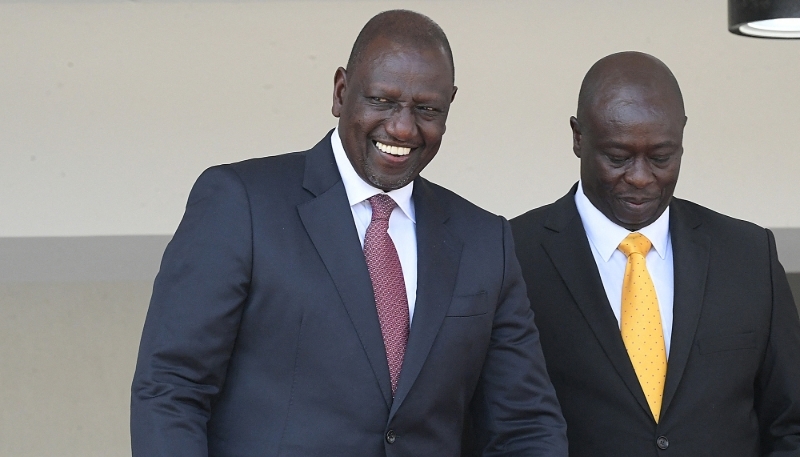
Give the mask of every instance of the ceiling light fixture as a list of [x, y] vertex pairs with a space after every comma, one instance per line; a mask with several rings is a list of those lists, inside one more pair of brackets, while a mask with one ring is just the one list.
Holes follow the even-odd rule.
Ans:
[[793, 39], [800, 39], [800, 0], [728, 0], [729, 31], [735, 34], [746, 36], [762, 38]]

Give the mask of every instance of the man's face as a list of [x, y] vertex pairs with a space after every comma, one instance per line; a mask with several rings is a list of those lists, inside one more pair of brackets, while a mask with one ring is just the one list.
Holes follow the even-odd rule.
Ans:
[[683, 150], [682, 143], [683, 130], [686, 120], [677, 98], [654, 93], [637, 87], [621, 87], [598, 99], [586, 112], [587, 116], [579, 121], [572, 117], [571, 122], [573, 133], [573, 150], [581, 160], [581, 178], [585, 194], [600, 211], [613, 222], [632, 231], [638, 230], [654, 222], [669, 205], [677, 182]]
[[445, 123], [450, 105], [455, 96], [456, 89], [452, 82], [452, 70], [448, 57], [442, 49], [428, 47], [420, 49], [401, 45], [379, 36], [367, 46], [359, 62], [348, 73], [340, 67], [335, 74], [332, 114], [339, 118], [339, 131], [346, 154], [358, 175], [368, 183], [385, 191], [400, 188], [411, 182], [437, 153], [445, 130]]

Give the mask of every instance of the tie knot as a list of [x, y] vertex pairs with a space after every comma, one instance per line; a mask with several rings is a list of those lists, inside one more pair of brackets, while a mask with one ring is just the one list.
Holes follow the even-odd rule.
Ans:
[[387, 220], [389, 219], [394, 208], [397, 206], [395, 201], [391, 197], [386, 194], [376, 194], [368, 199], [372, 208], [372, 220]]
[[652, 245], [649, 239], [643, 235], [637, 232], [635, 232], [630, 234], [620, 243], [619, 248], [627, 257], [634, 253], [638, 253], [644, 256], [648, 253]]

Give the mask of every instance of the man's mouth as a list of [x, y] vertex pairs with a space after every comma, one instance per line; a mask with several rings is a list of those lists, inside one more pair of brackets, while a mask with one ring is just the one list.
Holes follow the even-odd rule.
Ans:
[[635, 208], [639, 208], [649, 204], [655, 201], [655, 198], [622, 198], [621, 200], [626, 204]]
[[389, 145], [376, 141], [374, 141], [376, 148], [385, 153], [390, 155], [397, 156], [406, 156], [411, 152], [411, 148], [407, 147], [393, 146]]

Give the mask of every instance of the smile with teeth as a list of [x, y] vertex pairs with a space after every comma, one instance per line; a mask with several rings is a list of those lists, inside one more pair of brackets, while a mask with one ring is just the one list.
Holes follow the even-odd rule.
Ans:
[[385, 153], [396, 156], [404, 156], [410, 154], [411, 148], [406, 147], [392, 146], [381, 143], [382, 142], [375, 141], [374, 143], [378, 149]]

